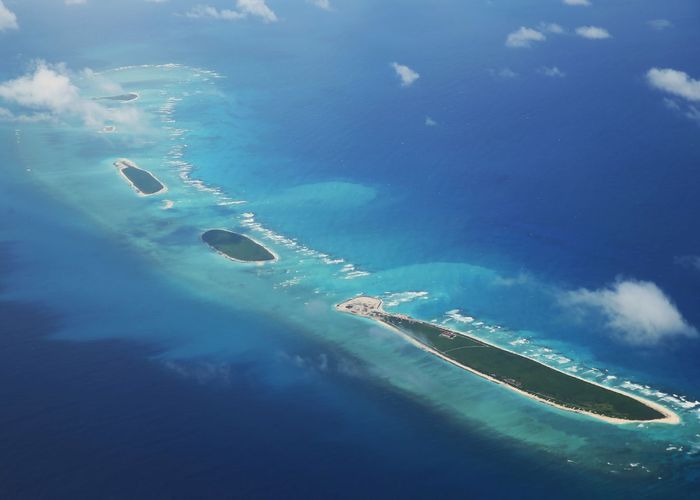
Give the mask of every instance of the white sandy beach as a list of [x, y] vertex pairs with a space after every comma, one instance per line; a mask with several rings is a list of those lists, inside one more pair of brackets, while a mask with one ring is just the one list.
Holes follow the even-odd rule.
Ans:
[[[587, 380], [545, 364], [531, 358], [527, 359], [569, 376], [616, 393], [622, 394], [662, 413], [664, 418], [653, 420], [629, 420], [610, 417], [584, 410], [568, 407], [537, 396], [475, 370], [448, 357], [436, 350], [418, 341], [392, 325], [386, 323], [375, 317], [373, 313], [385, 314], [398, 317], [407, 318], [403, 315], [386, 313], [383, 308], [383, 301], [377, 297], [360, 296], [336, 305], [335, 309], [339, 311], [370, 319], [393, 331], [414, 345], [423, 350], [437, 356], [450, 363], [520, 394], [560, 409], [586, 415], [612, 424], [653, 423], [660, 423], [676, 425], [681, 422], [679, 415], [660, 404], [615, 388], [608, 387], [593, 381]], [[519, 356], [523, 355], [491, 343], [479, 338], [474, 339], [491, 346]], [[470, 335], [449, 329], [445, 329], [460, 335], [471, 338]], [[352, 306], [349, 310], [347, 306]]]
[[[168, 187], [151, 172], [138, 166], [137, 164], [130, 160], [125, 158], [119, 158], [114, 163], [114, 165], [123, 179], [131, 186], [138, 196], [145, 197], [162, 194], [168, 192]], [[152, 193], [143, 193], [123, 172], [123, 170], [128, 167], [136, 168], [146, 172], [161, 184], [163, 188], [156, 192]]]
[[[211, 245], [207, 244], [213, 251], [222, 256], [232, 261], [243, 264], [259, 265], [263, 265], [267, 263], [275, 263], [280, 259], [278, 254], [257, 240], [247, 235], [241, 235], [259, 245], [267, 251], [273, 256], [273, 260], [261, 261], [245, 261], [237, 259], [226, 254], [217, 249]], [[228, 229], [222, 228], [213, 228], [206, 230], [219, 230], [229, 232], [233, 232]]]

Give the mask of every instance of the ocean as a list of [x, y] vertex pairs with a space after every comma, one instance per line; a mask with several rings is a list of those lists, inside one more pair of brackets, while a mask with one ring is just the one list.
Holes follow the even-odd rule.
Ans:
[[[0, 35], [1, 81], [21, 76], [34, 59], [66, 64], [87, 98], [101, 95], [83, 67], [139, 97], [134, 103], [109, 103], [113, 109], [139, 109], [143, 121], [107, 134], [73, 120], [35, 123], [1, 122], [0, 235], [0, 374], [3, 399], [0, 489], [8, 498], [107, 497], [432, 497], [561, 498], [621, 497], [688, 498], [697, 482], [700, 441], [698, 338], [680, 336], [640, 345], [617, 333], [604, 312], [582, 311], [565, 300], [574, 293], [637, 280], [656, 284], [690, 325], [700, 325], [700, 273], [693, 264], [700, 242], [694, 228], [700, 160], [699, 124], [674, 108], [644, 80], [650, 67], [672, 67], [699, 76], [700, 11], [691, 1], [627, 2], [583, 8], [527, 2], [333, 1], [330, 12], [305, 2], [269, 2], [279, 21], [196, 19], [184, 15], [190, 2], [149, 3], [133, 0], [117, 4], [47, 5], [37, 0], [8, 5], [18, 15], [20, 30]], [[374, 324], [335, 312], [332, 305], [360, 293], [381, 296], [389, 309], [465, 331], [577, 375], [660, 402], [682, 416], [682, 425], [613, 425], [537, 403], [445, 363]], [[276, 264], [260, 266], [237, 265], [211, 252], [199, 237], [212, 226], [248, 233], [281, 256]], [[111, 164], [119, 157], [130, 158], [165, 182], [169, 192], [148, 199], [136, 196]], [[547, 40], [524, 50], [504, 47], [509, 31], [556, 22], [564, 32], [547, 31]], [[604, 25], [613, 37], [590, 41], [572, 33], [580, 25]], [[421, 73], [416, 83], [402, 87], [390, 64], [396, 61]], [[670, 19], [669, 29], [650, 29], [649, 20]], [[555, 67], [562, 75], [548, 77], [543, 69]]]

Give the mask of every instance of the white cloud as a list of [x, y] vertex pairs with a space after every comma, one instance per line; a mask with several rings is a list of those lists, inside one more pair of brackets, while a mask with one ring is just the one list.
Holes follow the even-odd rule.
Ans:
[[681, 114], [687, 118], [700, 124], [700, 109], [695, 105], [690, 103], [700, 102], [700, 80], [693, 79], [687, 73], [680, 71], [667, 68], [663, 69], [657, 68], [651, 68], [646, 75], [647, 80], [651, 86], [677, 97], [684, 99], [689, 102], [686, 108], [674, 99], [668, 97], [664, 97], [664, 102], [665, 106], [673, 111]]
[[[19, 78], [0, 83], [0, 99], [20, 109], [19, 115], [5, 108], [2, 118], [20, 121], [32, 121], [48, 119], [59, 119], [78, 118], [86, 125], [92, 127], [101, 127], [108, 123], [135, 125], [141, 122], [141, 114], [138, 109], [130, 106], [111, 108], [102, 105], [90, 99], [82, 97], [79, 88], [73, 83], [71, 75], [64, 64], [50, 65], [43, 61], [37, 61], [29, 73]], [[94, 83], [100, 80], [91, 71], [85, 71], [82, 76], [86, 81]]]
[[434, 127], [438, 125], [438, 124], [434, 119], [429, 116], [426, 116], [425, 119], [425, 125], [429, 127]]
[[652, 68], [647, 72], [646, 77], [650, 85], [655, 88], [690, 101], [696, 102], [700, 101], [700, 80], [693, 79], [685, 72], [667, 68]]
[[324, 10], [329, 10], [333, 9], [331, 7], [330, 0], [307, 0], [307, 3], [309, 3], [314, 5]]
[[610, 33], [605, 29], [600, 27], [592, 26], [582, 26], [575, 29], [576, 34], [584, 38], [595, 40], [606, 39], [611, 37]]
[[0, 98], [13, 102], [25, 107], [53, 109], [63, 111], [78, 99], [79, 89], [72, 84], [64, 66], [49, 66], [44, 62], [38, 62], [33, 73], [4, 83], [0, 84]]
[[570, 6], [591, 6], [591, 2], [588, 0], [563, 0], [563, 3]]
[[677, 257], [674, 261], [678, 264], [685, 267], [689, 267], [694, 269], [700, 271], [700, 255], [687, 255], [685, 256]]
[[675, 111], [679, 111], [682, 109], [681, 108], [680, 104], [673, 99], [668, 97], [664, 97], [663, 100], [664, 105], [669, 109]]
[[631, 344], [644, 345], [653, 345], [670, 338], [679, 337], [694, 337], [698, 334], [697, 330], [686, 321], [671, 300], [654, 283], [642, 281], [627, 280], [616, 282], [607, 287], [596, 290], [582, 289], [565, 294], [562, 300], [563, 304], [580, 309], [597, 311], [605, 317], [609, 328], [615, 332], [622, 340]]
[[700, 110], [698, 107], [694, 106], [689, 106], [686, 112], [684, 113], [686, 117], [700, 124]]
[[87, 0], [65, 0], [65, 4], [68, 5], [78, 5], [87, 3]]
[[118, 84], [110, 80], [104, 76], [88, 68], [86, 68], [80, 72], [80, 78], [89, 84], [90, 88], [101, 95], [116, 95], [125, 93], [124, 89]]
[[506, 40], [506, 46], [513, 48], [524, 48], [531, 47], [533, 42], [541, 42], [546, 40], [546, 36], [541, 32], [531, 28], [521, 27], [519, 29], [509, 34]]
[[4, 4], [2, 0], [0, 0], [0, 32], [9, 29], [18, 29], [17, 16], [7, 8]]
[[211, 6], [201, 5], [197, 5], [187, 12], [186, 11], [185, 16], [193, 19], [208, 18], [222, 20], [237, 20], [242, 19], [246, 16], [240, 12], [228, 9], [219, 10]]
[[0, 107], [0, 121], [5, 121], [21, 123], [30, 123], [50, 121], [55, 117], [47, 113], [34, 113], [30, 115], [22, 114], [17, 114], [4, 107]]
[[214, 7], [206, 5], [197, 5], [184, 14], [190, 18], [206, 18], [231, 21], [243, 19], [249, 17], [256, 17], [267, 23], [276, 22], [278, 19], [275, 13], [266, 5], [265, 0], [237, 0], [236, 10], [226, 9], [218, 9]]
[[551, 23], [541, 22], [538, 26], [538, 30], [541, 31], [548, 32], [554, 34], [564, 34], [565, 30], [562, 26], [557, 23]]
[[567, 75], [556, 66], [548, 67], [540, 67], [539, 72], [542, 74], [549, 77], [555, 77], [562, 78], [566, 76]]
[[516, 78], [520, 75], [514, 71], [507, 67], [505, 67], [498, 70], [494, 69], [489, 69], [488, 72], [493, 76], [497, 78], [508, 79]]
[[493, 284], [497, 286], [508, 287], [523, 285], [527, 284], [531, 279], [529, 275], [524, 272], [520, 272], [517, 276], [511, 277], [507, 277], [498, 275], [494, 276]]
[[237, 0], [237, 7], [239, 11], [246, 15], [249, 15], [260, 18], [264, 22], [276, 22], [278, 19], [275, 13], [266, 5], [265, 0]]
[[656, 19], [648, 21], [648, 25], [653, 29], [659, 31], [673, 27], [673, 25], [670, 20], [664, 19]]
[[396, 62], [392, 62], [391, 66], [394, 70], [396, 74], [399, 78], [402, 86], [407, 87], [412, 85], [421, 76], [417, 72], [405, 65], [400, 64]]

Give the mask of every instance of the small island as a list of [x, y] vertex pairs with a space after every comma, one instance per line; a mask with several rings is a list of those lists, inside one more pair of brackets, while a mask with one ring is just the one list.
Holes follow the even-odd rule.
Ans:
[[337, 310], [377, 321], [398, 333], [415, 345], [455, 365], [527, 396], [562, 409], [589, 415], [608, 422], [619, 424], [637, 422], [652, 422], [676, 424], [680, 422], [678, 415], [663, 406], [645, 399], [574, 376], [527, 357], [483, 341], [472, 336], [403, 315], [387, 313], [382, 308], [382, 299], [360, 296], [336, 305]]
[[138, 93], [130, 92], [132, 93], [127, 93], [118, 95], [98, 97], [94, 98], [94, 100], [107, 100], [123, 102], [129, 102], [137, 100], [140, 97]]
[[150, 172], [139, 167], [134, 162], [123, 158], [116, 161], [114, 165], [119, 171], [121, 175], [132, 187], [140, 196], [149, 196], [166, 192], [167, 188]]
[[250, 238], [246, 236], [223, 229], [212, 229], [202, 233], [202, 240], [206, 243], [218, 253], [228, 258], [237, 262], [248, 263], [260, 263], [278, 260], [276, 255], [262, 245]]

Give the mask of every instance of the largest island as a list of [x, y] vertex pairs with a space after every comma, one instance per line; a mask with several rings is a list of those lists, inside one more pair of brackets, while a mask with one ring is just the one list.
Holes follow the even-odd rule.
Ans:
[[496, 346], [466, 334], [399, 314], [392, 314], [383, 310], [381, 298], [361, 296], [351, 299], [335, 306], [340, 311], [375, 320], [397, 332], [420, 348], [464, 369], [530, 397], [565, 410], [586, 414], [612, 423], [655, 422], [676, 424], [680, 422], [678, 415], [659, 404], [576, 377], [514, 352]]

